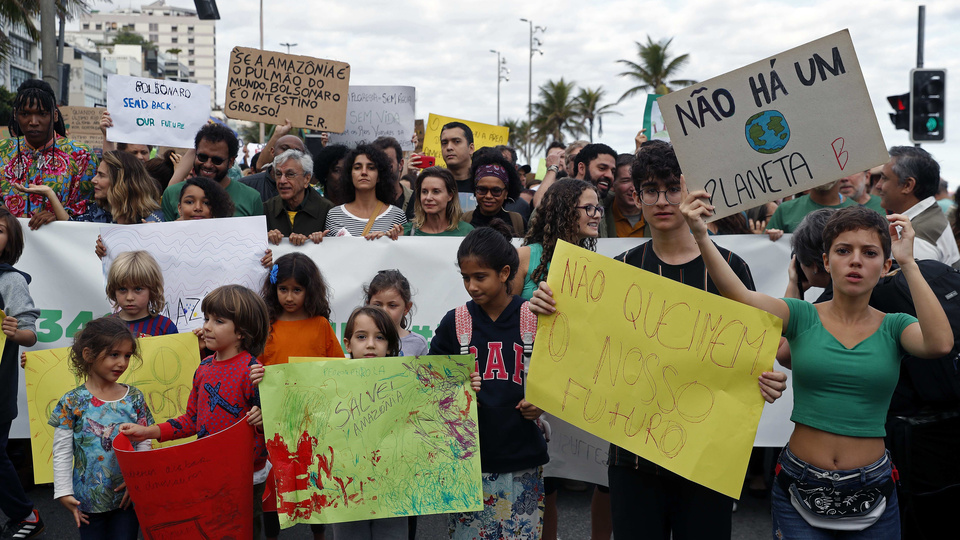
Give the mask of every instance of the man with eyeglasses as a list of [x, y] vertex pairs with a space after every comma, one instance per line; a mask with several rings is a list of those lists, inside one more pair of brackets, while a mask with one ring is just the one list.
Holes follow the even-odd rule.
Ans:
[[[258, 191], [261, 201], [265, 203], [280, 194], [277, 185], [277, 178], [271, 162], [263, 166], [260, 172], [241, 178], [240, 182]], [[303, 153], [308, 152], [304, 143], [297, 135], [284, 134], [278, 138], [273, 146], [274, 150], [269, 154], [278, 156], [290, 149]], [[267, 152], [261, 152], [261, 159], [267, 159]], [[284, 126], [278, 126], [277, 131], [283, 130]], [[289, 127], [284, 131], [289, 132]]]
[[[620, 540], [647, 538], [671, 538], [675, 540], [729, 539], [731, 535], [733, 499], [675, 474], [616, 445], [610, 445], [608, 474], [614, 537]], [[665, 141], [653, 140], [642, 144], [632, 169], [636, 203], [641, 206], [644, 219], [649, 225], [651, 240], [616, 256], [617, 260], [714, 294], [720, 294], [706, 271], [699, 249], [679, 208], [686, 191], [682, 181], [680, 167], [672, 146]], [[531, 310], [538, 314], [549, 314], [555, 311], [551, 290], [543, 281], [531, 300]], [[752, 290], [756, 289], [749, 268], [739, 256], [721, 247], [720, 251], [743, 283]], [[785, 373], [763, 373], [762, 381], [786, 381]]]
[[[263, 204], [258, 191], [240, 182], [232, 182], [227, 173], [234, 163], [239, 147], [239, 142], [233, 131], [221, 124], [207, 123], [196, 133], [193, 157], [189, 151], [183, 160], [193, 159], [193, 175], [208, 178], [220, 183], [232, 200], [235, 207], [235, 216], [248, 216], [263, 215]], [[183, 186], [181, 181], [168, 186], [163, 194], [161, 204], [165, 221], [174, 221], [178, 216], [177, 207]]]

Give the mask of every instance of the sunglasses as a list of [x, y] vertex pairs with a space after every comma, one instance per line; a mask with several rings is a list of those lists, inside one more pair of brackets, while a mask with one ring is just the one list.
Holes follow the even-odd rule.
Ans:
[[484, 196], [489, 192], [493, 197], [497, 197], [501, 196], [504, 192], [506, 188], [494, 187], [490, 188], [483, 186], [476, 186], [475, 191], [476, 195], [480, 196]]
[[202, 153], [196, 153], [196, 160], [200, 163], [206, 163], [208, 160], [211, 161], [214, 166], [219, 166], [224, 163], [227, 159], [216, 156], [212, 156]]

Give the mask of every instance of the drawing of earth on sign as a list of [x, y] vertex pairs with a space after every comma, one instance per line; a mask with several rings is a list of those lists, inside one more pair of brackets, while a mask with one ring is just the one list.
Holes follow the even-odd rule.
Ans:
[[790, 137], [790, 129], [782, 113], [775, 110], [768, 110], [755, 114], [748, 119], [745, 126], [745, 133], [747, 142], [755, 151], [765, 154], [774, 154], [786, 147]]

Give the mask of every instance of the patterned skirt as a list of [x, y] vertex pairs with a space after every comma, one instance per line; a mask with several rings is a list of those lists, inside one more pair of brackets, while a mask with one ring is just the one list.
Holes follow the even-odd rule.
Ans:
[[542, 466], [508, 473], [483, 473], [484, 509], [478, 512], [449, 514], [450, 537], [454, 540], [498, 540], [502, 539], [539, 540], [542, 530], [544, 502], [544, 488]]

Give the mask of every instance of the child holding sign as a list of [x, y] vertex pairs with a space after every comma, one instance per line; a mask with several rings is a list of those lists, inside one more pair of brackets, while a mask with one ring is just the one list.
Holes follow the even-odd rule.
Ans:
[[[121, 471], [112, 446], [119, 425], [132, 422], [141, 427], [154, 422], [143, 395], [137, 388], [117, 382], [137, 352], [137, 343], [126, 323], [114, 317], [104, 317], [90, 322], [76, 336], [69, 354], [72, 371], [86, 379], [84, 384], [64, 395], [54, 408], [48, 423], [55, 428], [53, 445], [54, 495], [73, 515], [82, 539], [136, 539], [139, 531], [138, 519], [130, 503]], [[151, 446], [148, 440], [137, 445], [137, 450], [148, 450]]]
[[450, 514], [450, 526], [452, 539], [480, 538], [492, 540], [500, 538], [503, 531], [513, 531], [512, 538], [537, 539], [541, 536], [544, 499], [542, 465], [548, 461], [546, 440], [535, 422], [542, 411], [524, 399], [524, 336], [525, 319], [535, 329], [535, 320], [522, 298], [511, 293], [511, 284], [519, 266], [519, 258], [509, 239], [513, 231], [502, 220], [496, 219], [489, 226], [472, 230], [461, 243], [457, 257], [465, 288], [472, 299], [466, 305], [448, 312], [438, 326], [430, 348], [430, 355], [474, 354], [482, 381], [477, 397], [484, 509], [478, 512]]
[[[254, 356], [262, 353], [269, 329], [269, 319], [266, 306], [258, 294], [240, 285], [227, 285], [213, 290], [203, 300], [201, 305], [204, 315], [202, 335], [205, 346], [215, 353], [202, 361], [195, 374], [185, 414], [180, 417], [163, 423], [146, 426], [128, 423], [122, 425], [120, 431], [134, 442], [146, 439], [171, 440], [196, 435], [201, 438], [228, 428], [243, 417], [260, 431], [262, 416], [259, 407], [259, 394], [250, 381], [250, 368], [259, 364]], [[253, 519], [254, 538], [259, 538], [262, 501], [267, 473], [265, 442], [261, 431], [254, 441], [254, 447], [249, 449], [227, 449], [231, 451], [248, 452], [254, 462]]]
[[[902, 349], [919, 358], [938, 358], [949, 353], [954, 344], [952, 329], [941, 305], [920, 272], [913, 255], [914, 232], [908, 217], [896, 214], [883, 217], [864, 206], [839, 209], [823, 226], [824, 264], [833, 281], [834, 299], [814, 305], [795, 299], [777, 299], [745, 289], [706, 237], [704, 220], [714, 211], [705, 191], [696, 191], [687, 196], [682, 210], [704, 255], [705, 263], [724, 296], [764, 310], [783, 319], [784, 333], [791, 346], [795, 396], [792, 418], [796, 426], [779, 459], [772, 495], [773, 528], [775, 537], [808, 537], [840, 530], [849, 538], [900, 538], [900, 523], [894, 483], [898, 475], [884, 446], [886, 413], [898, 378]], [[902, 313], [887, 315], [869, 306], [870, 297], [881, 276], [890, 269], [892, 253], [906, 278], [917, 312], [917, 318]]]

